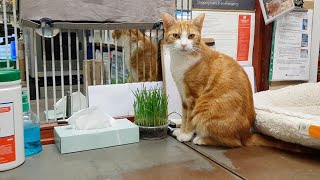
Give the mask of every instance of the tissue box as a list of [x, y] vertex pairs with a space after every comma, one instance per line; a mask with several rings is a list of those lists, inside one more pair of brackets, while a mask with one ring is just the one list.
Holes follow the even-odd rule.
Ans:
[[139, 127], [127, 119], [118, 119], [112, 127], [100, 129], [90, 130], [76, 130], [69, 126], [60, 126], [54, 128], [54, 133], [55, 143], [61, 154], [69, 153], [108, 147], [121, 145], [139, 142]]

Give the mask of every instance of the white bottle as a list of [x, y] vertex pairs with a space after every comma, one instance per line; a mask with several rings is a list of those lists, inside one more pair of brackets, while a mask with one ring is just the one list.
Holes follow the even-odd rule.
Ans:
[[24, 148], [23, 114], [22, 109], [22, 93], [20, 81], [20, 71], [15, 69], [4, 69], [0, 68], [0, 171], [8, 170], [16, 167], [20, 165], [25, 161]]

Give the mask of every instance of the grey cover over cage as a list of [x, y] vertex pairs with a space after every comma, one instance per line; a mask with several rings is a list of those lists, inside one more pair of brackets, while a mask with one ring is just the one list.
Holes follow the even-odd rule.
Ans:
[[23, 0], [20, 1], [21, 19], [33, 21], [38, 21], [42, 18], [49, 18], [53, 21], [76, 22], [107, 22], [130, 23], [154, 23], [161, 20], [161, 15], [164, 11], [174, 15], [175, 7], [175, 0]]

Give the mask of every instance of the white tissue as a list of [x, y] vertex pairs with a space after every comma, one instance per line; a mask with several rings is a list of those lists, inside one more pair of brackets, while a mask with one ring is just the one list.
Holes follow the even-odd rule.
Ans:
[[96, 107], [91, 107], [79, 111], [73, 115], [67, 120], [69, 124], [74, 128], [72, 129], [81, 130], [85, 130], [98, 129], [111, 127], [112, 125], [115, 121], [111, 116], [103, 112]]

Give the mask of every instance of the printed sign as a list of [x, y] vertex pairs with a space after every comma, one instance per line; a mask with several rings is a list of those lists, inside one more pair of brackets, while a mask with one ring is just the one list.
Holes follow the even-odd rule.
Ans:
[[237, 56], [237, 60], [240, 61], [246, 61], [248, 60], [250, 44], [250, 37], [251, 19], [251, 15], [241, 15], [243, 14], [239, 15], [238, 33], [238, 37]]
[[273, 34], [273, 40], [272, 44], [270, 62], [269, 81], [309, 81], [310, 69], [311, 51], [312, 19], [313, 14], [312, 10], [308, 10], [307, 12], [293, 11], [275, 21], [274, 29]]
[[238, 10], [249, 11], [253, 11], [256, 9], [256, 5], [255, 0], [192, 0], [192, 8], [195, 9], [202, 9], [209, 10], [207, 9], [226, 10], [235, 10], [240, 11]]
[[198, 10], [200, 11], [192, 10], [192, 16], [195, 17], [202, 13], [205, 13], [205, 19], [203, 24], [202, 33], [202, 38], [213, 38], [215, 41], [215, 46], [211, 48], [217, 51], [225, 54], [229, 56], [238, 61], [240, 65], [252, 66], [253, 47], [254, 41], [255, 15], [255, 13], [251, 12], [234, 12], [208, 11]]

